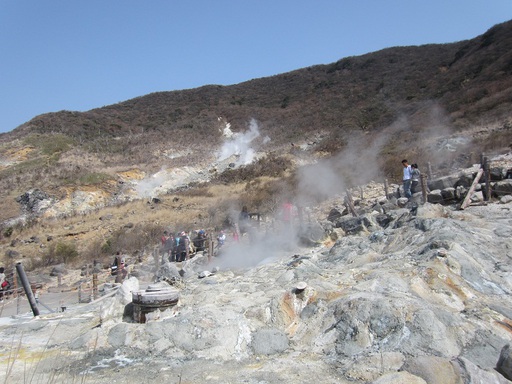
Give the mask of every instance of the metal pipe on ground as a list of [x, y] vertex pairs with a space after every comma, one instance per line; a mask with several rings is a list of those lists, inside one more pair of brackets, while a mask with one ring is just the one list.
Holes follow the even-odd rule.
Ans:
[[24, 289], [31, 308], [34, 315], [35, 316], [39, 316], [39, 309], [37, 308], [37, 304], [33, 293], [29, 282], [22, 265], [20, 261], [16, 265], [16, 269], [19, 277]]

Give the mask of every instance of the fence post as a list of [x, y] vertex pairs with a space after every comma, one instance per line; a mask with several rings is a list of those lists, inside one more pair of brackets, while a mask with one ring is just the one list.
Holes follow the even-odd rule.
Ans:
[[422, 193], [423, 203], [425, 204], [427, 201], [427, 187], [426, 178], [427, 176], [421, 173], [420, 178]]
[[427, 175], [429, 180], [432, 179], [432, 169], [431, 162], [428, 162], [427, 165]]
[[213, 237], [211, 233], [209, 233], [208, 246], [208, 262], [210, 262], [212, 258], [213, 254]]
[[485, 183], [485, 194], [484, 199], [485, 201], [489, 201], [491, 196], [490, 179], [490, 166], [489, 161], [487, 157], [484, 157], [484, 163]]
[[387, 200], [389, 200], [389, 189], [388, 180], [386, 179], [384, 179], [384, 188], [386, 199]]
[[14, 297], [19, 297], [18, 290], [18, 281], [16, 273], [16, 270], [14, 266], [13, 271], [13, 285], [14, 289], [13, 294], [14, 292]]
[[98, 297], [98, 275], [97, 273], [93, 273], [93, 298], [95, 301]]
[[352, 197], [349, 190], [347, 188], [346, 193], [346, 200], [348, 208], [354, 217], [358, 217], [358, 215], [355, 210], [355, 206], [354, 208]]

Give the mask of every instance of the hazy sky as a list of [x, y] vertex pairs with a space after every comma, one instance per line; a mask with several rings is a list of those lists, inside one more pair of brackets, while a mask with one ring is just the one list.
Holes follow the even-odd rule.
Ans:
[[389, 47], [460, 41], [478, 36], [496, 24], [512, 19], [512, 0], [366, 0], [152, 0], [148, 1], [122, 0], [0, 0], [0, 132], [9, 131], [39, 114], [64, 110], [84, 111], [141, 96], [152, 92], [193, 88], [208, 84], [230, 85], [256, 78], [274, 75], [317, 64], [327, 64], [348, 56], [359, 55]]

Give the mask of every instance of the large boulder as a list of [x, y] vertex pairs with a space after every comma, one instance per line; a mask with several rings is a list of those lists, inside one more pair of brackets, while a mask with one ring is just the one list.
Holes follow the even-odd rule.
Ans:
[[39, 189], [32, 189], [19, 196], [16, 200], [22, 207], [22, 210], [30, 214], [34, 214], [36, 215], [40, 214], [51, 205], [53, 201], [48, 194], [43, 191]]
[[429, 190], [435, 190], [440, 189], [440, 190], [451, 187], [455, 187], [461, 178], [459, 175], [448, 175], [450, 176], [446, 176], [431, 180], [427, 183]]
[[446, 188], [441, 191], [441, 195], [443, 199], [443, 202], [448, 203], [448, 202], [452, 202], [458, 198], [456, 194], [456, 189], [452, 187], [448, 187], [450, 188]]
[[443, 202], [443, 198], [441, 189], [434, 189], [436, 190], [432, 190], [427, 196], [427, 201], [434, 204]]
[[371, 226], [371, 222], [365, 217], [344, 217], [340, 219], [335, 223], [336, 228], [340, 228], [348, 235], [356, 234], [360, 232], [365, 231]]
[[155, 281], [159, 282], [164, 281], [172, 285], [182, 280], [182, 277], [178, 269], [174, 263], [166, 262], [156, 271], [155, 276]]
[[504, 179], [506, 180], [497, 181], [494, 185], [493, 191], [496, 195], [500, 196], [507, 195], [511, 195], [512, 193], [512, 179]]
[[502, 348], [498, 361], [496, 365], [496, 370], [502, 374], [507, 379], [512, 381], [512, 353], [509, 343]]
[[449, 359], [436, 356], [425, 355], [427, 356], [423, 356], [413, 357], [407, 360], [400, 370], [405, 371], [420, 377], [430, 384], [459, 384], [461, 379], [458, 370], [454, 368]]

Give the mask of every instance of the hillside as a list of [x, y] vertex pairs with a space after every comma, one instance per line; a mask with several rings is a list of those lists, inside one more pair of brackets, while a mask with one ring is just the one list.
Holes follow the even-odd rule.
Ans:
[[[81, 252], [91, 245], [91, 230], [100, 247], [119, 227], [105, 220], [91, 221], [81, 215], [103, 216], [114, 209], [118, 217], [142, 228], [152, 225], [220, 227], [226, 218], [220, 213], [233, 206], [236, 211], [243, 203], [264, 214], [271, 214], [282, 194], [299, 195], [301, 186], [300, 174], [309, 172], [306, 166], [321, 159], [329, 165], [334, 186], [354, 186], [374, 179], [398, 182], [400, 178], [400, 160], [406, 156], [425, 167], [428, 162], [438, 174], [477, 162], [482, 152], [491, 153], [507, 150], [512, 142], [510, 106], [512, 98], [512, 21], [494, 26], [483, 35], [470, 40], [449, 44], [391, 48], [361, 56], [344, 58], [332, 64], [314, 66], [271, 77], [252, 80], [232, 86], [209, 85], [196, 89], [155, 93], [85, 112], [62, 111], [38, 116], [9, 133], [0, 135], [0, 214], [2, 249], [7, 251], [13, 242], [29, 249], [16, 249], [21, 254], [40, 254], [46, 251], [26, 239], [51, 237], [73, 242]], [[44, 207], [20, 204], [21, 197], [31, 190], [39, 191]], [[159, 194], [164, 204], [150, 206], [137, 200], [153, 197], [142, 191], [148, 184], [153, 194]], [[80, 230], [63, 230], [56, 218], [81, 223]], [[250, 161], [240, 162], [240, 145], [251, 155]], [[221, 152], [232, 145], [230, 156], [221, 159]], [[240, 142], [226, 136], [226, 130], [242, 138]]]

